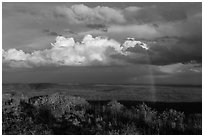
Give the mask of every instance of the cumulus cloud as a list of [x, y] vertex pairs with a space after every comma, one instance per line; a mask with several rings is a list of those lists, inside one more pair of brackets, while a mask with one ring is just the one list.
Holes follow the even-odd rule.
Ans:
[[116, 23], [121, 23], [125, 22], [125, 19], [121, 11], [121, 10], [114, 8], [106, 7], [102, 6], [98, 6], [93, 8], [91, 8], [83, 4], [78, 4], [80, 5], [74, 5], [69, 8], [70, 7], [57, 7], [56, 12], [56, 16], [63, 16], [67, 18], [70, 23], [111, 23], [109, 22]]
[[[81, 42], [76, 42], [73, 37], [68, 38], [61, 36], [57, 36], [55, 43], [51, 43], [52, 47], [48, 49], [41, 50], [37, 50], [30, 53], [27, 53], [21, 50], [11, 49], [4, 51], [3, 49], [3, 62], [6, 66], [15, 67], [26, 67], [28, 68], [44, 66], [82, 66], [105, 65], [116, 65], [139, 64], [165, 65], [179, 63], [188, 63], [192, 61], [199, 63], [202, 61], [202, 50], [198, 47], [200, 47], [201, 42], [195, 42], [193, 38], [192, 40], [178, 37], [163, 37], [152, 40], [146, 40], [140, 41], [130, 37], [125, 40], [122, 44], [112, 39], [102, 36], [94, 37], [91, 35], [86, 35]], [[195, 41], [201, 41], [200, 39]]]
[[126, 50], [128, 48], [133, 47], [133, 48], [137, 46], [135, 45], [140, 45], [138, 46], [146, 50], [150, 49], [149, 48], [147, 44], [140, 41], [138, 41], [133, 38], [127, 38], [127, 42], [126, 40], [123, 45], [124, 48], [122, 48]]
[[53, 48], [42, 50], [38, 50], [31, 53], [26, 53], [22, 50], [10, 49], [6, 51], [3, 50], [3, 63], [11, 67], [25, 67], [29, 68], [36, 66], [47, 66], [51, 65], [60, 66], [79, 66], [102, 65], [119, 64], [123, 61], [117, 61], [117, 59], [113, 59], [110, 57], [116, 54], [122, 54], [126, 56], [127, 56], [131, 53], [130, 52], [126, 50], [131, 47], [138, 46], [146, 50], [148, 49], [146, 44], [142, 43], [143, 42], [132, 40], [134, 39], [129, 39], [121, 45], [121, 44], [116, 41], [112, 39], [109, 39], [105, 37], [92, 37], [92, 35], [86, 35], [81, 42], [75, 42], [74, 38], [66, 38], [62, 36], [60, 36], [56, 37], [56, 41], [55, 43], [51, 43], [52, 47]]

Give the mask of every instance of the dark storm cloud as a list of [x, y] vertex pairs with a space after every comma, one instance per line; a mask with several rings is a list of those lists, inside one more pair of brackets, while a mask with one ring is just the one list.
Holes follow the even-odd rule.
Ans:
[[56, 36], [61, 35], [55, 32], [51, 32], [48, 34], [52, 36]]
[[75, 32], [69, 29], [64, 30], [65, 33], [73, 34], [77, 34], [77, 32]]
[[201, 63], [202, 61], [202, 38], [197, 37], [187, 38], [183, 37], [177, 38], [168, 38], [164, 37], [164, 38], [159, 39], [157, 43], [153, 44], [152, 45], [150, 48], [151, 53], [149, 54], [151, 62], [154, 64], [163, 64], [161, 65], [177, 63], [179, 62], [184, 63], [194, 61]]
[[108, 26], [107, 26], [104, 24], [87, 24], [86, 27], [93, 29], [101, 30], [102, 31], [107, 32], [108, 30]]
[[56, 36], [61, 35], [56, 32], [52, 31], [48, 29], [43, 29], [42, 32], [49, 36]]
[[127, 7], [121, 6], [121, 3], [97, 3], [97, 5], [102, 5], [93, 7], [94, 3], [82, 3], [84, 4], [77, 3], [73, 4], [69, 3], [61, 3], [51, 4], [43, 3], [39, 5], [38, 3], [13, 3], [9, 4], [4, 2], [3, 5], [4, 14], [11, 13], [15, 14], [18, 13], [28, 14], [32, 15], [36, 15], [44, 17], [59, 19], [68, 19], [67, 22], [78, 23], [78, 22], [97, 23], [98, 21], [98, 24], [102, 22], [118, 24], [119, 23], [147, 23], [165, 21], [174, 21], [185, 20], [188, 18], [188, 14], [196, 13], [197, 12], [201, 12], [201, 3], [173, 3], [169, 2], [165, 3], [149, 3], [145, 4], [137, 3], [126, 3]]
[[[92, 3], [75, 4], [70, 7], [68, 6], [64, 6], [59, 7], [53, 12], [53, 16], [57, 18], [67, 18], [69, 23], [104, 23], [104, 22], [112, 24], [131, 23], [137, 23], [141, 24], [145, 23], [166, 22], [185, 21], [188, 17], [191, 14], [198, 13], [196, 12], [201, 12], [201, 3], [184, 3], [180, 2], [176, 3], [167, 2], [165, 3], [147, 3], [149, 4], [129, 3], [125, 8], [124, 6], [120, 6], [121, 3], [113, 3], [110, 4], [98, 3], [99, 6], [94, 7]], [[116, 5], [112, 7], [112, 4]]]
[[146, 64], [161, 65], [165, 65], [177, 63], [188, 63], [193, 61], [199, 63], [203, 62], [202, 61], [202, 38], [200, 37], [185, 38], [181, 37], [162, 37], [149, 42], [148, 43], [149, 48], [150, 49], [146, 50], [140, 47], [131, 47], [126, 50], [132, 53], [132, 54], [128, 56], [120, 54], [114, 55], [111, 57], [116, 58], [123, 60], [127, 60], [125, 61], [136, 64]]
[[182, 20], [184, 21], [188, 18], [188, 14], [191, 13], [197, 12], [201, 12], [201, 4], [199, 3], [159, 3], [157, 4], [146, 6], [141, 7], [131, 6], [124, 9], [123, 13], [126, 19], [131, 22], [142, 23], [163, 22], [167, 22], [182, 21]]

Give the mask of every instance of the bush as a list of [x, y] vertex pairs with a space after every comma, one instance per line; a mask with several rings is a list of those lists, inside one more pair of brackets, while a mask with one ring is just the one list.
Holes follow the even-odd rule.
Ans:
[[108, 102], [106, 106], [98, 105], [90, 105], [85, 99], [78, 97], [68, 96], [64, 94], [57, 93], [49, 96], [41, 96], [28, 99], [27, 97], [23, 96], [14, 97], [9, 95], [3, 96], [2, 117], [2, 134], [36, 134], [92, 134], [125, 135], [146, 134], [202, 134], [202, 114], [197, 114], [191, 115], [186, 117], [183, 112], [180, 112], [172, 109], [159, 113], [155, 110], [149, 107], [144, 103], [132, 108], [127, 108], [123, 105], [115, 100]]
[[185, 116], [183, 112], [176, 111], [176, 110], [171, 109], [168, 111], [164, 111], [161, 115], [160, 113], [159, 120], [159, 125], [162, 130], [161, 131], [162, 135], [163, 134], [169, 133], [169, 131], [173, 133], [177, 133], [178, 134], [184, 131], [184, 120]]
[[107, 109], [113, 114], [116, 114], [120, 112], [124, 109], [124, 106], [115, 100], [110, 101], [107, 105]]
[[125, 125], [122, 129], [121, 134], [124, 135], [137, 135], [141, 134], [135, 125], [136, 124], [129, 124]]
[[191, 134], [197, 134], [201, 135], [202, 133], [202, 114], [192, 114], [188, 116], [185, 121], [186, 121], [186, 133]]
[[[89, 107], [89, 103], [84, 99], [79, 97], [67, 96], [62, 94], [56, 93], [48, 97], [41, 97], [35, 100], [33, 105], [40, 109], [41, 107], [45, 108], [50, 109], [51, 113], [56, 117], [60, 117], [64, 115], [65, 114], [74, 112], [74, 113], [79, 114], [80, 110], [83, 114], [83, 110], [84, 111]], [[77, 111], [79, 112], [75, 112], [76, 111]]]
[[157, 111], [154, 110], [149, 107], [145, 104], [144, 103], [140, 105], [139, 105], [136, 110], [139, 117], [139, 119], [140, 119], [147, 123], [153, 123], [157, 118]]
[[37, 112], [33, 106], [26, 101], [22, 100], [16, 100], [18, 101], [13, 101], [13, 103], [15, 107], [9, 111], [3, 111], [2, 120], [2, 133], [5, 134], [9, 134], [13, 135], [20, 134], [24, 135], [25, 134], [51, 134], [51, 132], [47, 127], [47, 126], [43, 124], [39, 124], [35, 123], [35, 120]]

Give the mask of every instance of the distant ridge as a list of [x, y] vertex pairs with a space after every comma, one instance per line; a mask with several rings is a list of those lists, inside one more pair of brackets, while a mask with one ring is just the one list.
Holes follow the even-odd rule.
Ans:
[[155, 85], [147, 84], [137, 84], [127, 83], [121, 84], [105, 83], [2, 83], [2, 85], [16, 85], [16, 86], [20, 85], [18, 86], [23, 85], [28, 85], [32, 87], [33, 86], [45, 87], [50, 86], [70, 86], [68, 85], [73, 86], [81, 85], [84, 86], [82, 85], [86, 86], [84, 85], [89, 86], [87, 85], [94, 86], [164, 86], [179, 87], [202, 87], [202, 85], [196, 85], [182, 84], [178, 85], [180, 84], [153, 84]]

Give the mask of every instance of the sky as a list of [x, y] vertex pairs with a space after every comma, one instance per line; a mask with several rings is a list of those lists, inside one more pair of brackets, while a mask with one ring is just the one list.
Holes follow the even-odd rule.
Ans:
[[3, 2], [2, 7], [2, 73], [3, 83], [97, 83], [120, 84], [168, 84], [201, 85], [202, 81], [202, 3], [197, 2], [179, 3], [155, 3], [121, 2], [115, 3], [111, 2], [101, 3], [97, 2], [93, 3], [47, 3], [25, 3], [21, 2], [17, 3], [8, 2], [10, 3]]

